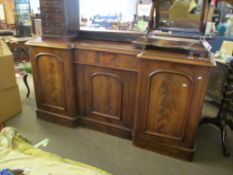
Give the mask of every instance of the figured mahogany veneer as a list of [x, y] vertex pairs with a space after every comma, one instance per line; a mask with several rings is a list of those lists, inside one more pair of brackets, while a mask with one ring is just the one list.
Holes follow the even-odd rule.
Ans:
[[[50, 121], [55, 120], [60, 123], [63, 123], [64, 120], [67, 125], [72, 126], [76, 125], [75, 121], [77, 120], [76, 111], [76, 104], [74, 84], [74, 71], [72, 62], [73, 54], [71, 50], [57, 49], [49, 48], [37, 47], [30, 50], [30, 54], [33, 71], [35, 88], [36, 93], [37, 111], [38, 116], [46, 119]], [[46, 117], [43, 116], [46, 115]]]
[[139, 99], [137, 107], [138, 112], [134, 128], [134, 134], [133, 141], [135, 145], [153, 150], [156, 150], [165, 154], [184, 159], [191, 160], [193, 156], [195, 145], [196, 130], [198, 125], [205, 93], [208, 83], [210, 68], [197, 65], [193, 65], [167, 61], [166, 58], [164, 60], [156, 59], [156, 51], [153, 56], [152, 54], [145, 51], [140, 56], [141, 60], [140, 64], [139, 79]]
[[72, 126], [79, 125], [92, 128], [107, 133], [125, 138], [133, 139], [134, 145], [172, 156], [187, 160], [192, 160], [195, 149], [195, 139], [204, 97], [207, 87], [210, 70], [213, 64], [209, 58], [198, 58], [194, 57], [190, 58], [187, 54], [158, 50], [137, 50], [129, 43], [87, 40], [78, 40], [72, 43], [66, 42], [48, 42], [36, 40], [28, 43], [30, 51], [37, 103], [37, 111], [38, 117], [64, 125]]

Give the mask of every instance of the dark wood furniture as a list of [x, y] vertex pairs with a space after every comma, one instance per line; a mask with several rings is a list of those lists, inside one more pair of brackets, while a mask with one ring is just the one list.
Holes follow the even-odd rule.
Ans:
[[[229, 70], [229, 64], [223, 61], [220, 61], [216, 60], [216, 67], [213, 68], [211, 73], [208, 87], [207, 94], [210, 99], [209, 101], [212, 102], [218, 106], [219, 106], [223, 97], [223, 93], [225, 88], [225, 85], [227, 81], [227, 77]], [[232, 99], [229, 105], [229, 110], [233, 111], [233, 99]]]
[[[207, 88], [210, 71], [214, 64], [210, 58], [206, 55], [198, 54], [189, 54], [186, 52], [178, 52], [171, 49], [163, 50], [161, 47], [153, 50], [143, 50], [134, 48], [131, 43], [81, 39], [83, 35], [71, 41], [78, 33], [78, 0], [41, 0], [41, 11], [43, 36], [27, 43], [29, 47], [33, 73], [37, 106], [36, 112], [38, 117], [52, 122], [67, 126], [74, 127], [79, 125], [95, 129], [110, 134], [125, 138], [132, 139], [135, 145], [171, 156], [187, 160], [192, 160], [195, 149], [195, 141], [196, 133], [200, 118], [201, 110]], [[123, 35], [118, 33], [119, 38], [127, 38], [125, 34]], [[91, 32], [86, 35], [93, 36]], [[98, 33], [101, 39], [102, 34]], [[112, 32], [106, 35], [112, 35]], [[80, 35], [84, 32], [79, 32]]]
[[19, 41], [21, 42], [13, 43], [8, 43], [8, 45], [10, 48], [12, 52], [14, 57], [14, 61], [17, 62], [29, 61], [29, 58], [28, 47], [25, 45], [26, 41]]
[[[233, 97], [233, 61], [232, 61], [228, 64], [223, 65], [226, 66], [227, 66], [226, 74], [224, 78], [224, 83], [220, 83], [223, 87], [221, 96], [221, 100], [219, 108], [219, 111], [216, 117], [214, 118], [204, 117], [201, 122], [201, 124], [210, 123], [216, 125], [220, 130], [221, 134], [221, 138], [223, 149], [223, 153], [225, 156], [229, 156], [230, 154], [229, 150], [227, 147], [227, 130], [226, 126], [228, 125], [233, 131], [233, 119], [231, 119], [227, 118], [227, 115], [230, 110], [230, 105], [232, 105]], [[223, 71], [223, 69], [220, 70]]]
[[37, 115], [42, 118], [59, 123], [70, 126], [76, 126], [78, 117], [77, 116], [77, 106], [75, 93], [74, 70], [73, 63], [74, 53], [69, 44], [64, 43], [60, 45], [55, 42], [51, 45], [50, 43], [46, 48], [46, 43], [44, 43], [42, 48], [40, 44], [35, 47], [30, 47], [30, 55], [33, 73], [34, 84], [36, 93], [37, 111]]
[[192, 160], [195, 149], [195, 139], [205, 93], [207, 88], [210, 71], [213, 65], [212, 61], [207, 57], [202, 58], [195, 56], [191, 57], [186, 53], [179, 53], [167, 50], [142, 50], [134, 48], [130, 43], [77, 39], [75, 42], [61, 41], [41, 41], [39, 37], [37, 40], [28, 42], [30, 52], [37, 105], [37, 116], [46, 120], [72, 127], [79, 125], [95, 129], [99, 131], [129, 139], [133, 139], [133, 143], [138, 146], [175, 157], [187, 160]]
[[83, 41], [85, 42], [77, 42], [76, 45], [77, 49], [75, 50], [76, 78], [76, 85], [78, 92], [78, 104], [80, 104], [78, 114], [86, 117], [80, 117], [80, 125], [88, 126], [101, 131], [126, 138], [132, 138], [133, 120], [134, 122], [136, 100], [138, 65], [139, 60], [136, 56], [138, 52], [129, 44], [110, 42]]
[[77, 36], [79, 28], [79, 1], [77, 0], [40, 0], [41, 14], [42, 24], [43, 38], [60, 38], [67, 39], [67, 40], [75, 38]]
[[32, 38], [30, 37], [17, 38], [12, 36], [7, 36], [2, 38], [4, 39], [4, 40], [7, 44], [13, 54], [14, 59], [15, 63], [24, 62], [28, 62], [30, 60], [29, 57], [29, 53], [28, 46], [24, 44], [28, 41]]
[[134, 126], [133, 139], [134, 144], [141, 147], [159, 151], [165, 154], [170, 155], [188, 160], [192, 159], [195, 148], [195, 142], [196, 132], [199, 121], [199, 116], [201, 112], [203, 99], [205, 95], [205, 89], [207, 88], [210, 68], [207, 62], [197, 63], [196, 61], [188, 59], [186, 55], [182, 54], [167, 52], [144, 51], [140, 56], [139, 81], [139, 101], [138, 101], [136, 121]]

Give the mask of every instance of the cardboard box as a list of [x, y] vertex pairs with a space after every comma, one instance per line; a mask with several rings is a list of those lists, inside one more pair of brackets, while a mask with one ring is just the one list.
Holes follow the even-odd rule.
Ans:
[[0, 121], [4, 121], [10, 118], [18, 113], [22, 111], [21, 102], [19, 92], [18, 85], [16, 85], [12, 87], [7, 89], [1, 90], [0, 91]]
[[12, 54], [7, 45], [2, 41], [0, 41], [0, 90], [2, 90], [7, 89], [16, 85], [16, 80], [15, 76], [14, 63]]

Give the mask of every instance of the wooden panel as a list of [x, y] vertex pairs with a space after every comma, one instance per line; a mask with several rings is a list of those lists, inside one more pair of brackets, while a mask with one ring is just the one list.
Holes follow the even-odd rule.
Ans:
[[[86, 126], [88, 125], [93, 128], [110, 134], [117, 135], [122, 137], [131, 138], [133, 123], [135, 112], [135, 105], [136, 95], [137, 85], [136, 87], [137, 79], [137, 74], [133, 72], [128, 72], [126, 71], [101, 68], [90, 66], [85, 66], [84, 73], [85, 71], [85, 79], [84, 77], [85, 85], [84, 89], [85, 95], [84, 99], [85, 103], [85, 117], [79, 118], [86, 121], [82, 123]], [[80, 73], [80, 66], [78, 66], [76, 72]], [[81, 106], [81, 110], [83, 107], [83, 102], [79, 103]], [[83, 91], [79, 89], [80, 94]], [[78, 83], [82, 83], [79, 80]], [[78, 88], [82, 88], [80, 85]]]
[[[147, 101], [147, 105], [146, 118], [144, 129], [147, 134], [162, 136], [178, 140], [182, 140], [185, 128], [185, 123], [187, 115], [187, 110], [186, 112], [188, 102], [190, 99], [190, 95], [192, 84], [192, 79], [186, 75], [180, 72], [162, 70], [158, 70], [153, 72], [149, 75]], [[182, 122], [176, 122], [180, 120]]]
[[75, 74], [76, 74], [75, 78], [76, 90], [76, 98], [78, 101], [78, 115], [84, 116], [86, 115], [85, 104], [85, 99], [86, 95], [85, 90], [85, 74], [84, 70], [85, 66], [81, 65], [76, 65], [75, 70]]
[[125, 126], [132, 129], [133, 125], [134, 110], [134, 102], [136, 90], [136, 76], [134, 73], [118, 71], [117, 70], [98, 68], [89, 66], [85, 66], [85, 74], [86, 106], [86, 115], [100, 121], [109, 122], [113, 123], [118, 125]]
[[42, 95], [40, 99], [41, 101], [41, 105], [45, 106], [64, 111], [66, 110], [65, 101], [64, 102], [65, 97], [64, 76], [63, 63], [62, 59], [58, 56], [53, 54], [44, 53], [37, 55], [35, 59], [37, 63], [38, 76], [40, 83], [40, 88], [39, 86]]
[[134, 56], [124, 54], [108, 53], [109, 52], [96, 51], [84, 50], [80, 49], [76, 51], [76, 52], [75, 62], [77, 63], [90, 65], [94, 65], [98, 66], [103, 67], [115, 68], [120, 69], [132, 71], [138, 71], [138, 59]]
[[117, 119], [115, 120], [120, 120], [122, 114], [121, 109], [122, 111], [123, 88], [123, 82], [121, 78], [115, 74], [103, 72], [99, 72], [99, 73], [92, 74], [90, 78], [91, 83], [90, 88], [91, 88], [90, 92], [91, 98], [91, 113], [94, 114], [102, 116], [108, 118]]
[[30, 57], [32, 65], [34, 85], [37, 105], [37, 111], [38, 117], [64, 125], [72, 126], [72, 127], [77, 125], [77, 107], [75, 94], [74, 87], [74, 71], [72, 57], [73, 59], [73, 51], [68, 49], [57, 49], [37, 47], [30, 47]]
[[139, 97], [137, 107], [137, 114], [135, 118], [133, 141], [135, 145], [154, 151], [171, 156], [187, 160], [192, 160], [195, 149], [195, 141], [197, 129], [200, 118], [204, 98], [207, 88], [210, 69], [205, 67], [188, 65], [163, 61], [140, 60], [140, 70], [139, 80], [140, 84], [139, 91]]

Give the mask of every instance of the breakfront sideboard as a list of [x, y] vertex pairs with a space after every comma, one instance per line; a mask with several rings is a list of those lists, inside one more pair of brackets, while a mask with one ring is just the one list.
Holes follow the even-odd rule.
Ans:
[[[164, 154], [186, 160], [192, 160], [195, 150], [195, 140], [205, 94], [207, 89], [208, 81], [211, 69], [214, 64], [208, 56], [201, 57], [195, 55], [191, 56], [186, 53], [175, 52], [171, 50], [162, 50], [158, 49], [148, 50], [135, 48], [131, 43], [84, 39], [77, 37], [72, 41], [68, 40], [67, 32], [57, 34], [52, 32], [52, 34], [57, 35], [56, 41], [45, 32], [47, 19], [54, 18], [52, 13], [43, 10], [43, 5], [41, 11], [44, 36], [28, 42], [33, 73], [37, 106], [36, 112], [38, 117], [52, 122], [71, 127], [82, 126], [92, 128], [99, 131], [128, 139], [132, 139], [134, 145]], [[59, 6], [61, 0], [51, 0], [47, 3], [55, 3]], [[72, 1], [65, 1], [71, 5], [76, 3]], [[65, 13], [65, 20], [69, 18], [69, 14]], [[42, 5], [48, 2], [41, 0]], [[64, 8], [68, 8], [69, 4], [66, 4]], [[63, 25], [67, 25], [66, 21]]]

